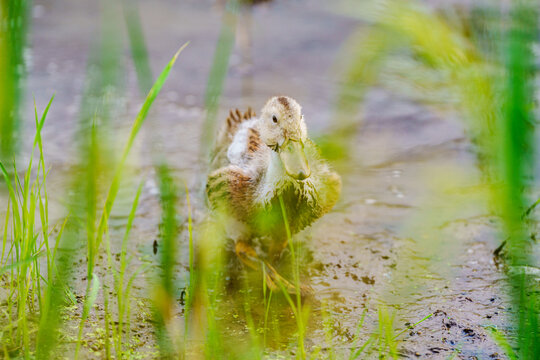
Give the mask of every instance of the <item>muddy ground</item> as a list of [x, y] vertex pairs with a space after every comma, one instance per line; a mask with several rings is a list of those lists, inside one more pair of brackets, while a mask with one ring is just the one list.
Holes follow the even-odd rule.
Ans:
[[[505, 358], [486, 331], [489, 324], [508, 330], [510, 305], [506, 296], [504, 275], [496, 266], [492, 253], [499, 244], [495, 222], [485, 208], [473, 151], [458, 115], [428, 107], [380, 87], [369, 92], [363, 110], [351, 115], [360, 123], [349, 163], [337, 167], [343, 179], [343, 194], [337, 208], [297, 237], [313, 258], [302, 270], [316, 292], [312, 301], [313, 320], [307, 333], [306, 348], [327, 347], [320, 317], [321, 303], [331, 308], [333, 333], [339, 355], [347, 354], [364, 309], [368, 309], [362, 340], [376, 327], [378, 305], [385, 304], [396, 314], [395, 326], [398, 331], [432, 313], [432, 317], [400, 336], [399, 353], [406, 358], [446, 359], [452, 356], [462, 359], [492, 359]], [[205, 212], [201, 189], [205, 170], [199, 158], [204, 93], [221, 24], [221, 8], [212, 1], [140, 1], [141, 16], [154, 74], [158, 73], [179, 46], [189, 40], [190, 45], [179, 58], [140, 135], [132, 160], [132, 181], [125, 183], [112, 222], [113, 254], [117, 253], [136, 183], [146, 182], [130, 241], [130, 252], [135, 258], [130, 268], [134, 270], [143, 263], [158, 264], [152, 248], [159, 231], [160, 209], [152, 154], [158, 153], [170, 164], [177, 178], [186, 180], [193, 198], [195, 231]], [[251, 9], [251, 64], [247, 64], [238, 45], [233, 52], [217, 116], [222, 121], [229, 108], [252, 106], [258, 110], [269, 96], [282, 93], [296, 98], [303, 107], [310, 133], [322, 137], [329, 126], [342, 71], [339, 59], [347, 54], [343, 46], [351, 33], [364, 24], [324, 8], [324, 1], [296, 1], [263, 4]], [[38, 109], [42, 109], [52, 94], [57, 94], [42, 134], [47, 162], [50, 167], [49, 188], [54, 220], [62, 219], [66, 192], [78, 158], [75, 143], [79, 109], [91, 47], [99, 33], [99, 9], [92, 2], [49, 0], [35, 0], [29, 55], [30, 64], [27, 91], [25, 147], [33, 135], [31, 97], [35, 96]], [[156, 354], [147, 289], [150, 274], [143, 274], [137, 281], [134, 291], [134, 332], [139, 344], [135, 348], [148, 358]], [[142, 101], [124, 33], [125, 79], [113, 127], [119, 133], [127, 130]], [[99, 333], [102, 323], [93, 315], [83, 354], [90, 359], [103, 354]], [[187, 234], [184, 229], [179, 240], [182, 252], [179, 262], [179, 290], [187, 277]], [[84, 294], [86, 266], [81, 265], [74, 278], [79, 296]], [[290, 356], [285, 335], [268, 357]], [[242, 320], [232, 316], [225, 320], [242, 327]], [[182, 223], [186, 221], [186, 207], [181, 203]], [[178, 305], [178, 321], [182, 321], [182, 306]], [[117, 136], [117, 146], [125, 137]], [[239, 22], [247, 21], [243, 12]], [[68, 322], [68, 333], [74, 329]]]

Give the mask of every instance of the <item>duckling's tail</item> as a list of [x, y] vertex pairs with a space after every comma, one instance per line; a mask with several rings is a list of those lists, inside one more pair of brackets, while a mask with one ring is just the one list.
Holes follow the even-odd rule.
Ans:
[[224, 125], [220, 131], [216, 140], [215, 146], [211, 154], [211, 169], [223, 166], [227, 150], [240, 126], [241, 123], [255, 117], [256, 115], [252, 108], [248, 107], [247, 111], [243, 113], [238, 109], [230, 110], [229, 114]]
[[231, 110], [228, 117], [226, 121], [226, 126], [224, 130], [227, 134], [231, 136], [231, 140], [234, 135], [238, 129], [239, 125], [244, 121], [248, 120], [256, 116], [255, 112], [253, 111], [251, 107], [248, 107], [247, 111], [243, 113], [239, 109]]

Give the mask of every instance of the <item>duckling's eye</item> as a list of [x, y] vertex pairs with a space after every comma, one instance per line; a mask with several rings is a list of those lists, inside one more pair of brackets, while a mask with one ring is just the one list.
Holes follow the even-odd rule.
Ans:
[[274, 115], [273, 115], [272, 119], [274, 123], [277, 123], [278, 121], [277, 117]]

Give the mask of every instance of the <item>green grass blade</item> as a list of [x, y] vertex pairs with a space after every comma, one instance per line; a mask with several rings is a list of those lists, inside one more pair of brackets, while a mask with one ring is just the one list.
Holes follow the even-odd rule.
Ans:
[[159, 284], [155, 290], [156, 294], [154, 298], [156, 334], [157, 340], [162, 357], [166, 358], [172, 356], [175, 351], [172, 336], [168, 331], [168, 325], [172, 319], [169, 317], [174, 303], [174, 279], [176, 252], [176, 244], [178, 232], [178, 227], [176, 205], [178, 197], [178, 190], [172, 177], [170, 169], [165, 165], [161, 165], [157, 170], [160, 186], [160, 200], [162, 211], [161, 229], [160, 240], [162, 248], [160, 255], [160, 275]]
[[208, 80], [205, 96], [205, 107], [207, 112], [202, 131], [200, 152], [203, 159], [208, 155], [210, 146], [213, 142], [216, 125], [216, 119], [220, 96], [224, 85], [229, 63], [229, 59], [235, 42], [235, 33], [237, 18], [238, 4], [238, 0], [228, 0], [226, 8], [223, 17], [223, 21], [212, 64]]
[[36, 132], [34, 142], [34, 146], [36, 146], [36, 142], [37, 143], [41, 144], [41, 131], [44, 125], [44, 123], [50, 108], [55, 97], [55, 93], [49, 101], [39, 121], [38, 122], [37, 113], [36, 114]]
[[489, 334], [494, 341], [504, 352], [508, 357], [511, 360], [518, 360], [518, 357], [514, 351], [512, 347], [508, 341], [505, 337], [504, 334], [499, 331], [496, 327], [490, 326], [487, 329]]
[[[65, 299], [65, 290], [70, 278], [72, 264], [70, 260], [75, 249], [73, 245], [79, 241], [74, 233], [62, 237], [62, 244], [58, 244], [58, 249], [62, 249], [62, 255], [57, 257], [55, 246], [54, 255], [56, 265], [55, 278], [49, 285], [47, 289], [47, 297], [45, 302], [46, 312], [41, 318], [39, 327], [36, 354], [39, 359], [49, 359], [57, 344], [60, 326], [62, 325], [62, 319], [60, 315], [61, 309]], [[124, 148], [121, 159], [117, 166], [116, 171], [108, 192], [103, 211], [100, 219], [96, 236], [96, 251], [99, 246], [107, 225], [110, 212], [118, 192], [124, 166], [136, 136], [146, 117], [151, 106], [161, 89], [180, 53], [189, 43], [185, 43], [178, 51], [164, 69], [149, 93], [132, 127], [128, 141]], [[91, 294], [90, 290], [87, 295]]]
[[43, 255], [43, 252], [39, 252], [35, 254], [22, 260], [17, 261], [9, 265], [0, 268], [0, 275], [1, 275], [13, 269], [19, 268], [19, 267], [27, 265], [33, 262], [39, 257]]
[[138, 80], [139, 88], [142, 94], [146, 94], [151, 89], [152, 83], [152, 71], [150, 67], [148, 52], [142, 28], [139, 12], [137, 0], [123, 0], [122, 3], [124, 17], [130, 42], [131, 52]]
[[138, 133], [146, 118], [147, 114], [165, 82], [169, 74], [179, 55], [189, 43], [189, 42], [183, 45], [176, 53], [164, 69], [154, 84], [140, 110], [131, 129], [131, 131], [127, 142], [125, 146], [119, 163], [118, 163], [116, 171], [106, 199], [103, 213], [99, 223], [97, 237], [98, 235], [98, 240], [96, 246], [99, 247], [105, 224], [105, 218], [108, 218], [119, 189], [121, 178], [126, 161], [132, 147], [134, 141]]

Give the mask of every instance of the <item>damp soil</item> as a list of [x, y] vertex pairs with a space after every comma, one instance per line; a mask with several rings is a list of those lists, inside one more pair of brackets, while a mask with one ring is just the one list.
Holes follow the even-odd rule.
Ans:
[[[479, 173], [472, 148], [457, 114], [428, 107], [381, 87], [368, 92], [363, 110], [350, 115], [358, 120], [357, 134], [346, 164], [334, 164], [344, 180], [341, 199], [333, 211], [295, 238], [307, 255], [301, 274], [315, 291], [309, 302], [312, 314], [306, 335], [306, 348], [328, 350], [327, 335], [323, 328], [322, 308], [328, 309], [335, 352], [344, 358], [377, 330], [378, 310], [384, 304], [395, 317], [394, 325], [399, 336], [398, 352], [403, 358], [448, 359], [501, 359], [506, 358], [487, 332], [490, 325], [509, 331], [510, 306], [504, 274], [496, 265], [492, 254], [499, 245], [496, 222], [485, 207], [464, 200], [477, 189]], [[158, 73], [179, 46], [189, 40], [191, 45], [182, 53], [139, 136], [130, 163], [129, 179], [123, 185], [111, 221], [111, 244], [114, 259], [119, 258], [120, 244], [136, 185], [143, 180], [144, 187], [129, 243], [130, 272], [147, 263], [150, 269], [136, 278], [132, 296], [132, 349], [148, 359], [157, 356], [148, 289], [158, 266], [160, 209], [157, 181], [153, 164], [156, 152], [171, 165], [175, 178], [185, 180], [192, 196], [195, 234], [206, 213], [202, 191], [205, 170], [200, 155], [204, 94], [220, 28], [221, 5], [208, 1], [140, 1], [141, 18], [154, 74]], [[251, 32], [247, 58], [241, 44], [234, 47], [217, 117], [222, 121], [230, 108], [261, 107], [269, 96], [282, 93], [296, 98], [302, 106], [311, 135], [322, 139], [331, 121], [342, 72], [339, 59], [345, 55], [344, 44], [353, 32], [366, 26], [352, 18], [329, 11], [322, 1], [271, 1], [240, 13], [238, 32]], [[54, 92], [56, 96], [42, 134], [46, 159], [51, 170], [48, 179], [52, 219], [62, 221], [67, 192], [78, 161], [76, 135], [81, 100], [87, 72], [87, 60], [99, 33], [99, 8], [88, 1], [35, 0], [29, 57], [25, 139], [33, 138], [31, 95], [41, 110]], [[113, 122], [114, 148], [120, 145], [142, 101], [128, 49], [125, 30], [122, 61], [127, 69]], [[183, 199], [178, 205], [181, 228], [177, 263], [178, 323], [183, 321], [182, 289], [188, 277], [187, 210]], [[282, 310], [281, 336], [272, 339], [268, 358], [289, 357], [293, 355], [295, 323], [287, 310]], [[95, 311], [88, 322], [82, 354], [88, 359], [104, 355], [102, 311]], [[79, 259], [74, 259], [73, 283], [78, 304], [69, 309], [67, 319], [79, 314], [86, 284], [84, 248]], [[231, 336], [247, 333], [240, 303], [231, 305], [231, 311], [219, 316], [231, 326]], [[68, 320], [66, 330], [66, 354], [73, 350], [70, 338], [76, 336], [76, 323]], [[110, 277], [105, 258], [100, 256], [100, 278]], [[360, 342], [355, 342], [358, 324], [365, 313], [365, 322], [360, 331]], [[31, 142], [27, 140], [19, 163], [23, 163]], [[103, 311], [103, 289], [95, 307]], [[431, 314], [429, 318], [411, 329], [406, 328]]]

